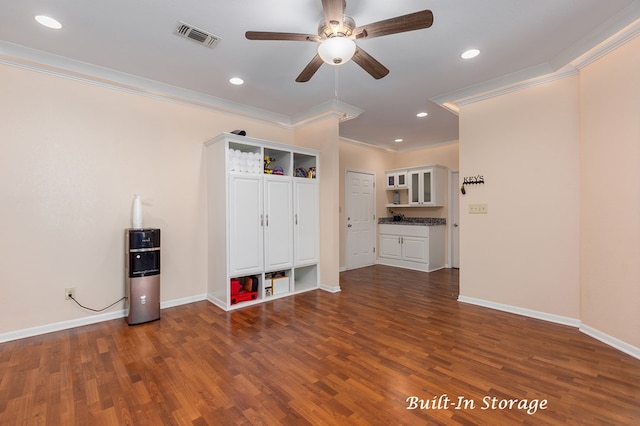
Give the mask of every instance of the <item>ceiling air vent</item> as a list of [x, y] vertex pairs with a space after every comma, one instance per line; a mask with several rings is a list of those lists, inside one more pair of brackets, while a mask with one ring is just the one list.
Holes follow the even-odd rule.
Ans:
[[179, 22], [176, 30], [176, 34], [182, 37], [190, 39], [209, 48], [213, 48], [217, 43], [220, 39], [220, 37], [197, 28], [191, 25], [187, 24], [183, 22]]

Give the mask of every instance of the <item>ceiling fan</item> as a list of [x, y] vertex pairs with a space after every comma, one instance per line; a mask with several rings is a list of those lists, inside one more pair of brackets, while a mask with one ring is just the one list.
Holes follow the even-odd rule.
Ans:
[[354, 20], [343, 13], [346, 5], [345, 0], [321, 0], [325, 19], [320, 22], [317, 35], [296, 33], [248, 31], [244, 34], [248, 40], [269, 40], [306, 41], [319, 43], [318, 52], [298, 76], [296, 82], [308, 82], [324, 62], [333, 65], [342, 65], [351, 59], [373, 77], [379, 79], [387, 75], [389, 70], [361, 48], [356, 45], [354, 40], [377, 37], [420, 29], [429, 28], [433, 22], [433, 14], [429, 9], [357, 27]]

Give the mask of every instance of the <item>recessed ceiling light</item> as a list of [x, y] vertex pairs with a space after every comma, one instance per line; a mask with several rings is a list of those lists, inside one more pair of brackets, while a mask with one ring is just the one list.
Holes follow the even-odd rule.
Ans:
[[395, 139], [394, 142], [399, 143], [399, 142], [403, 142], [403, 139], [399, 138], [397, 139]]
[[49, 28], [54, 29], [58, 29], [62, 28], [62, 26], [60, 22], [53, 18], [43, 15], [35, 15], [35, 20], [42, 25]]
[[465, 59], [469, 59], [474, 58], [480, 54], [480, 51], [477, 49], [469, 49], [461, 54], [461, 58]]
[[240, 78], [236, 77], [229, 79], [229, 82], [234, 85], [240, 85], [244, 84], [244, 80]]
[[417, 114], [417, 117], [423, 118], [421, 117], [425, 117], [429, 114], [426, 112], [421, 112]]

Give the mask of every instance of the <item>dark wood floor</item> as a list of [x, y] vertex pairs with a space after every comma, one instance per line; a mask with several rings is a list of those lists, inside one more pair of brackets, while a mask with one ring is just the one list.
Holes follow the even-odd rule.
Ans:
[[[314, 291], [227, 313], [205, 301], [163, 310], [161, 321], [130, 327], [122, 319], [0, 344], [0, 424], [103, 425], [126, 424], [264, 425], [423, 424], [559, 424], [606, 424], [625, 425], [640, 424], [640, 362], [583, 334], [576, 329], [456, 302], [458, 276], [456, 269], [424, 273], [377, 266], [341, 273], [341, 294]], [[509, 410], [509, 400], [519, 400]]]

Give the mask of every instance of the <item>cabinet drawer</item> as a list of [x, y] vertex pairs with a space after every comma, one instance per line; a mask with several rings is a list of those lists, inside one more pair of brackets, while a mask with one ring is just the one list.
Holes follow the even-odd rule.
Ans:
[[409, 225], [403, 225], [381, 224], [379, 227], [379, 234], [389, 234], [401, 236], [408, 236], [429, 237], [429, 226]]

